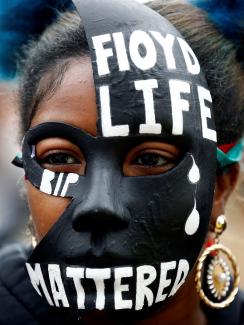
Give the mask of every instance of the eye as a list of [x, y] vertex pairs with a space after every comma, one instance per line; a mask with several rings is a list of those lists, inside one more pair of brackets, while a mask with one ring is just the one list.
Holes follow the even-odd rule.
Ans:
[[168, 163], [168, 160], [164, 157], [158, 154], [154, 153], [144, 153], [137, 157], [132, 163], [132, 164], [139, 165], [147, 167], [152, 167], [152, 166], [156, 167], [163, 166]]
[[74, 144], [66, 139], [58, 138], [48, 138], [43, 140], [42, 140], [36, 144], [36, 155], [38, 163], [44, 168], [52, 171], [58, 173], [76, 173], [81, 175], [85, 175], [86, 162], [84, 156], [79, 147]]
[[66, 152], [59, 151], [55, 152], [52, 152], [46, 153], [44, 157], [38, 159], [39, 164], [44, 168], [52, 171], [58, 173], [76, 173], [82, 175], [85, 173], [85, 160], [80, 157], [76, 157], [76, 155], [72, 152]]
[[131, 150], [130, 150], [125, 159], [123, 166], [123, 172], [125, 176], [145, 176], [156, 175], [164, 173], [173, 168], [177, 165], [181, 157], [181, 153], [179, 149], [174, 145], [167, 143], [155, 141], [156, 142], [146, 142], [142, 143]]
[[48, 155], [44, 158], [38, 161], [42, 164], [57, 165], [75, 164], [79, 164], [80, 163], [78, 159], [70, 154], [62, 152], [56, 152], [58, 153], [53, 153]]

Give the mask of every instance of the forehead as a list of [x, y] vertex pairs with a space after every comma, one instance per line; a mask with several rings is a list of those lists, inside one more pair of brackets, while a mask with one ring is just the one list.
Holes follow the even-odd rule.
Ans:
[[33, 127], [39, 124], [47, 122], [62, 122], [68, 124], [70, 124], [82, 129], [93, 136], [97, 136], [97, 112], [94, 82], [91, 61], [89, 57], [85, 57], [80, 60], [74, 60], [70, 65], [63, 78], [61, 85], [56, 90], [52, 96], [44, 98], [39, 105], [36, 113], [32, 120], [31, 127]]
[[[97, 136], [97, 125], [101, 119], [101, 112], [97, 107], [94, 81], [91, 61], [89, 57], [86, 57], [81, 60], [74, 60], [70, 65], [68, 69], [65, 73], [61, 84], [52, 95], [45, 97], [39, 104], [37, 111], [32, 120], [31, 127], [47, 122], [61, 122], [75, 126], [94, 136]], [[131, 99], [128, 95], [128, 100], [133, 101], [134, 109], [129, 108], [121, 101], [119, 107], [110, 106], [110, 121], [104, 121], [106, 127], [111, 128], [115, 127], [112, 124], [118, 123], [118, 115], [116, 115], [116, 110], [119, 110], [128, 127], [136, 129], [141, 125], [145, 125], [145, 116], [147, 113], [145, 110], [145, 103], [143, 97], [143, 92], [141, 92], [139, 99], [134, 96]], [[157, 121], [154, 122], [155, 126], [150, 124], [151, 129], [145, 133], [150, 134], [155, 134], [159, 126], [161, 134], [171, 135], [172, 121], [171, 111], [168, 107], [167, 97], [164, 102], [160, 100], [160, 106], [154, 105], [154, 114], [157, 114]], [[116, 84], [114, 82], [113, 87], [115, 91], [118, 86], [118, 93], [120, 93], [120, 83]], [[160, 112], [161, 119], [158, 118]], [[158, 113], [155, 108], [159, 110]]]

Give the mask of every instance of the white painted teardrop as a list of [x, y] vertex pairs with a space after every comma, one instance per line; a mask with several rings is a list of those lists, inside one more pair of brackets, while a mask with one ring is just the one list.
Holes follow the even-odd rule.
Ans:
[[199, 213], [196, 208], [196, 200], [194, 203], [194, 207], [190, 215], [189, 215], [185, 224], [185, 231], [187, 235], [193, 235], [198, 229], [200, 221], [200, 218]]
[[188, 174], [188, 178], [189, 180], [192, 184], [196, 184], [200, 179], [200, 172], [198, 166], [196, 164], [193, 156], [191, 156], [193, 161], [193, 164]]

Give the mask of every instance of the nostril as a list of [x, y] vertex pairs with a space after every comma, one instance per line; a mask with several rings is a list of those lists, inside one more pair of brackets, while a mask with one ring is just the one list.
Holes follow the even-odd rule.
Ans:
[[92, 231], [92, 232], [96, 231], [107, 232], [113, 230], [118, 230], [123, 229], [127, 227], [129, 222], [129, 218], [123, 212], [119, 213], [118, 211], [114, 211], [110, 209], [100, 208], [94, 208], [89, 210], [80, 209], [76, 209], [73, 216], [72, 225], [74, 230], [79, 232], [84, 231]]

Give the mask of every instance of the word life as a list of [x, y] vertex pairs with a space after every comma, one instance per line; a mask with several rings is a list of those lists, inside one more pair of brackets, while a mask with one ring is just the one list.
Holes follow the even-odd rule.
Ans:
[[[127, 136], [131, 133], [129, 124], [117, 125], [112, 125], [112, 117], [116, 122], [116, 117], [111, 106], [111, 85], [106, 84], [106, 77], [112, 73], [119, 76], [123, 72], [131, 70], [131, 65], [133, 65], [133, 71], [137, 71], [134, 75], [134, 80], [127, 80], [131, 83], [134, 83], [134, 91], [141, 92], [142, 99], [139, 103], [144, 102], [145, 119], [145, 123], [139, 125], [139, 134], [161, 134], [163, 125], [162, 121], [157, 121], [157, 117], [155, 113], [154, 91], [160, 92], [162, 87], [169, 87], [170, 107], [172, 114], [172, 135], [183, 135], [184, 123], [183, 112], [190, 112], [190, 103], [196, 100], [191, 93], [193, 86], [196, 87], [202, 125], [202, 137], [216, 142], [216, 132], [208, 127], [208, 119], [211, 119], [211, 109], [205, 102], [212, 102], [211, 96], [209, 90], [200, 85], [192, 85], [190, 81], [186, 79], [182, 80], [170, 77], [170, 73], [177, 71], [177, 57], [179, 61], [179, 56], [173, 53], [177, 45], [181, 51], [182, 55], [180, 59], [184, 60], [186, 68], [184, 76], [200, 74], [200, 65], [193, 51], [186, 41], [169, 33], [165, 36], [161, 33], [157, 31], [144, 32], [140, 30], [136, 30], [131, 33], [127, 50], [125, 42], [125, 38], [122, 32], [118, 32], [110, 34], [104, 34], [92, 37], [93, 45], [95, 51], [98, 76], [105, 83], [99, 86], [98, 92], [101, 110], [101, 123], [103, 136], [107, 137], [116, 136]], [[141, 71], [147, 71], [156, 67], [158, 55], [165, 56], [165, 67], [168, 71], [168, 85], [162, 85], [162, 80], [153, 78], [141, 79]], [[118, 71], [112, 71], [109, 62], [113, 59], [117, 63]], [[190, 100], [183, 98], [185, 94], [192, 95]], [[159, 54], [155, 43], [160, 45], [161, 52]], [[145, 50], [145, 54], [141, 54], [140, 49], [142, 46]], [[156, 98], [159, 101], [164, 98]], [[165, 73], [165, 71], [160, 71], [160, 73]], [[116, 87], [113, 83], [112, 88]], [[128, 93], [128, 96], [133, 95]]]

